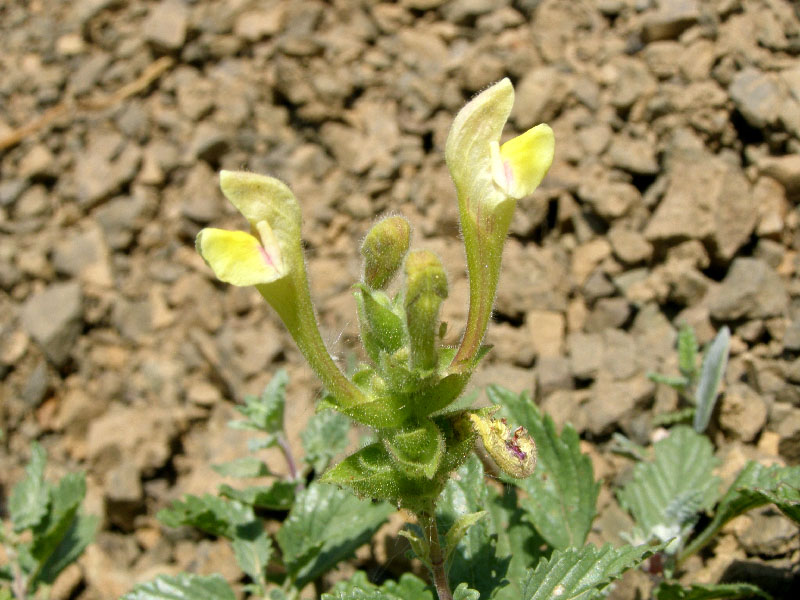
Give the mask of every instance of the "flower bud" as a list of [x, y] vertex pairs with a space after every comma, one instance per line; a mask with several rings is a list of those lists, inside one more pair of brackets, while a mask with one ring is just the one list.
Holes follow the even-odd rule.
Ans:
[[441, 302], [448, 296], [448, 285], [445, 271], [438, 257], [430, 251], [421, 250], [410, 253], [405, 262], [406, 286], [404, 302], [408, 332], [410, 341], [411, 361], [412, 368], [433, 369], [437, 366], [436, 335], [438, 328], [438, 315]]
[[537, 459], [537, 452], [535, 442], [523, 427], [518, 427], [512, 431], [505, 419], [496, 419], [486, 414], [472, 413], [469, 417], [475, 430], [481, 438], [485, 449], [495, 462], [498, 467], [506, 474], [515, 478], [525, 478], [532, 474], [535, 468]]
[[382, 289], [389, 283], [400, 267], [409, 248], [410, 240], [410, 225], [404, 217], [394, 216], [383, 219], [373, 226], [367, 235], [361, 247], [361, 253], [364, 258], [364, 281], [371, 289]]

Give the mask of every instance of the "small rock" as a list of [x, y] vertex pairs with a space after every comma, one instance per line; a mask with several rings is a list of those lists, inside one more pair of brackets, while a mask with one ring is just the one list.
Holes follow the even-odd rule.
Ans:
[[652, 175], [657, 174], [660, 168], [655, 153], [653, 144], [641, 139], [636, 139], [626, 136], [615, 136], [607, 153], [612, 165], [624, 171], [639, 174]]
[[188, 388], [186, 394], [187, 400], [195, 404], [202, 406], [210, 406], [222, 400], [222, 395], [217, 387], [205, 381], [199, 381], [191, 384]]
[[775, 77], [771, 74], [764, 73], [753, 67], [747, 67], [735, 75], [728, 89], [730, 96], [736, 107], [753, 127], [764, 130], [768, 125], [776, 122], [780, 111], [783, 94]]
[[652, 395], [654, 388], [654, 384], [642, 376], [626, 381], [614, 381], [606, 375], [601, 375], [592, 387], [592, 395], [589, 401], [583, 406], [588, 418], [587, 430], [596, 435], [606, 435], [617, 425], [626, 421], [632, 417], [634, 410], [639, 404]]
[[20, 161], [18, 167], [18, 175], [24, 179], [35, 179], [45, 176], [50, 177], [54, 175], [56, 171], [56, 161], [54, 156], [47, 147], [42, 144], [37, 144], [31, 148], [25, 156]]
[[619, 297], [613, 297], [611, 298], [602, 298], [597, 301], [593, 309], [587, 317], [585, 328], [586, 332], [599, 332], [609, 328], [618, 328], [625, 324], [630, 316], [631, 308], [627, 299]]
[[[79, 202], [85, 207], [92, 207], [116, 193], [136, 176], [141, 160], [141, 151], [137, 145], [131, 144], [126, 145], [116, 158], [109, 158], [105, 156], [105, 149], [101, 149], [91, 143], [84, 153], [79, 153], [75, 168], [74, 177], [77, 185]], [[112, 156], [117, 154], [111, 151]]]
[[639, 371], [638, 362], [638, 351], [633, 337], [628, 333], [619, 329], [607, 329], [602, 332], [602, 336], [604, 345], [602, 370], [616, 380], [624, 380], [629, 378]]
[[641, 203], [642, 197], [638, 189], [632, 185], [624, 182], [600, 181], [582, 184], [578, 190], [578, 195], [580, 199], [591, 204], [594, 209], [600, 216], [609, 221], [624, 215], [633, 207]]
[[564, 74], [553, 67], [540, 67], [531, 71], [521, 79], [515, 90], [515, 101], [512, 109], [511, 118], [522, 131], [526, 130], [539, 123], [552, 120], [561, 108], [566, 99], [569, 92], [569, 86]]
[[753, 511], [746, 514], [751, 524], [737, 533], [737, 539], [749, 556], [777, 556], [784, 555], [790, 552], [797, 546], [798, 528], [781, 513], [772, 507], [768, 507], [757, 511]]
[[596, 238], [596, 239], [576, 247], [572, 255], [572, 273], [575, 281], [578, 285], [582, 285], [597, 265], [610, 255], [611, 251], [611, 245], [603, 238]]
[[142, 197], [136, 196], [129, 196], [112, 199], [94, 211], [93, 216], [103, 230], [104, 236], [113, 250], [122, 250], [128, 248], [133, 240], [134, 234], [141, 225], [139, 220], [145, 209], [145, 203]]
[[787, 328], [783, 337], [783, 346], [784, 350], [795, 352], [800, 351], [800, 317], [797, 317]]
[[535, 371], [537, 382], [537, 389], [542, 395], [546, 395], [556, 390], [568, 390], [574, 388], [574, 382], [570, 370], [569, 360], [565, 357], [559, 356], [543, 356], [538, 359], [536, 364]]
[[268, 36], [274, 35], [280, 32], [283, 26], [285, 14], [285, 4], [276, 4], [272, 9], [262, 10], [252, 10], [244, 12], [238, 17], [234, 26], [234, 34], [247, 40], [253, 42]]
[[620, 227], [613, 227], [608, 233], [608, 237], [614, 254], [622, 261], [628, 265], [632, 265], [649, 260], [652, 255], [653, 247], [640, 232]]
[[75, 281], [65, 283], [55, 283], [28, 299], [23, 306], [20, 314], [23, 327], [42, 349], [47, 357], [55, 366], [60, 367], [66, 363], [73, 348], [74, 343], [81, 331], [82, 306], [83, 300], [80, 285]]
[[677, 39], [682, 32], [697, 22], [700, 16], [700, 12], [696, 0], [667, 0], [658, 2], [658, 10], [654, 13], [647, 16], [643, 25], [643, 37], [648, 42], [671, 39]]
[[564, 341], [565, 321], [564, 316], [561, 312], [533, 310], [526, 313], [525, 321], [529, 334], [530, 342], [537, 356], [542, 357], [562, 356], [564, 349]]
[[720, 286], [711, 291], [709, 302], [711, 316], [716, 320], [727, 321], [745, 318], [756, 319], [783, 315], [787, 309], [789, 300], [783, 281], [764, 261], [752, 258], [740, 257], [734, 260], [729, 271]]
[[42, 360], [36, 366], [28, 376], [26, 381], [21, 391], [20, 397], [26, 406], [31, 409], [38, 407], [44, 399], [50, 387], [50, 378], [48, 368], [46, 362]]
[[202, 224], [214, 222], [218, 219], [224, 206], [221, 194], [215, 191], [218, 185], [218, 177], [204, 161], [193, 166], [188, 175], [182, 193], [181, 211], [184, 215], [194, 221]]
[[604, 342], [602, 336], [597, 333], [572, 332], [567, 337], [567, 344], [570, 363], [570, 368], [574, 376], [580, 379], [591, 379], [595, 377], [601, 368], [603, 363]]
[[180, 49], [186, 40], [188, 21], [188, 11], [185, 5], [177, 0], [164, 0], [158, 4], [150, 8], [148, 15], [142, 25], [145, 39], [161, 50], [169, 51]]
[[788, 195], [795, 195], [800, 194], [800, 155], [795, 154], [780, 156], [770, 156], [760, 159], [757, 164], [759, 171], [763, 174], [773, 178], [783, 185]]
[[54, 248], [52, 261], [57, 273], [65, 274], [74, 277], [79, 277], [83, 282], [102, 287], [111, 287], [113, 283], [113, 276], [111, 271], [110, 254], [101, 230], [96, 225], [90, 224], [85, 230], [74, 233], [70, 236], [59, 241]]
[[722, 428], [731, 438], [749, 442], [753, 441], [767, 423], [767, 406], [762, 397], [745, 384], [737, 382], [727, 388], [720, 402], [720, 408], [719, 421]]
[[192, 140], [189, 145], [189, 152], [190, 156], [215, 164], [219, 161], [222, 156], [228, 151], [229, 147], [228, 135], [216, 125], [207, 121], [203, 121], [195, 130]]

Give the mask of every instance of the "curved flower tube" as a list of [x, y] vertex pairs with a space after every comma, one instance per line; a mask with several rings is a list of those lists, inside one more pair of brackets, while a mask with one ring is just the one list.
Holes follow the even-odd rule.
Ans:
[[512, 83], [506, 78], [480, 93], [459, 112], [448, 135], [445, 152], [445, 158], [457, 191], [461, 226], [466, 250], [470, 289], [470, 304], [465, 332], [449, 370], [455, 374], [472, 371], [490, 317], [498, 281], [503, 246], [517, 200], [533, 192], [551, 166], [554, 154], [554, 135], [549, 125], [541, 124], [501, 145], [499, 141], [513, 104], [514, 94]]
[[196, 245], [198, 251], [220, 280], [238, 286], [254, 285], [281, 318], [303, 354], [343, 412], [349, 413], [348, 408], [368, 403], [370, 399], [341, 373], [328, 352], [319, 332], [309, 290], [300, 234], [301, 214], [299, 206], [291, 190], [279, 180], [270, 177], [244, 172], [221, 171], [220, 184], [223, 193], [251, 224], [251, 233], [210, 228], [203, 229], [197, 236]]

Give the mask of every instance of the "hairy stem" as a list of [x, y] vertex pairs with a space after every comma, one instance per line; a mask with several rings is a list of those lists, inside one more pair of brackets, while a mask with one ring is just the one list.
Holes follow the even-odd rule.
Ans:
[[277, 443], [286, 461], [289, 476], [292, 481], [297, 483], [297, 489], [303, 489], [304, 485], [303, 481], [299, 479], [299, 472], [290, 446], [287, 439], [282, 433], [278, 433], [276, 437]]
[[425, 516], [420, 519], [425, 535], [430, 547], [430, 559], [434, 585], [436, 589], [439, 600], [452, 600], [453, 598], [449, 585], [438, 530], [435, 517], [431, 510], [431, 514]]

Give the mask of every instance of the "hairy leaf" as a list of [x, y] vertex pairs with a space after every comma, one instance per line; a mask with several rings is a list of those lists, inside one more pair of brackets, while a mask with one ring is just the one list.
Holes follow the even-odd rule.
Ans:
[[341, 581], [336, 584], [331, 591], [322, 595], [320, 600], [434, 600], [435, 596], [428, 585], [417, 577], [409, 573], [403, 574], [397, 582], [390, 580], [378, 586], [369, 582], [365, 573], [358, 571], [347, 581]]
[[311, 581], [353, 553], [358, 547], [367, 542], [394, 509], [389, 504], [357, 499], [349, 492], [330, 485], [314, 483], [298, 494], [295, 504], [276, 537], [283, 553], [284, 563], [291, 579], [300, 587]]
[[469, 589], [465, 583], [461, 583], [453, 592], [453, 600], [480, 600], [480, 594], [477, 590]]
[[720, 384], [724, 375], [729, 353], [730, 339], [730, 329], [724, 325], [715, 338], [705, 351], [700, 375], [695, 394], [696, 411], [694, 416], [693, 427], [699, 433], [703, 432], [707, 427], [715, 406]]
[[[498, 587], [506, 574], [510, 560], [509, 556], [497, 555], [497, 536], [486, 518], [475, 523], [464, 532], [457, 547], [445, 549], [451, 559], [448, 564], [451, 584], [466, 583], [470, 588], [488, 596], [492, 590]], [[488, 490], [484, 480], [483, 466], [478, 458], [473, 455], [460, 467], [453, 478], [448, 481], [437, 505], [437, 520], [440, 531], [453, 531], [464, 518], [468, 518], [486, 508], [489, 502]]]
[[183, 500], [175, 500], [168, 507], [158, 512], [157, 517], [161, 522], [170, 527], [178, 527], [186, 525], [193, 526], [213, 535], [234, 539], [236, 535], [236, 527], [251, 523], [256, 519], [252, 508], [237, 501], [230, 501], [207, 494], [201, 497], [190, 495], [185, 496]]
[[635, 536], [645, 542], [655, 538], [665, 541], [685, 535], [694, 524], [699, 513], [710, 508], [719, 496], [718, 488], [720, 480], [711, 474], [718, 461], [714, 458], [712, 445], [706, 437], [685, 426], [679, 426], [672, 429], [669, 436], [654, 445], [654, 462], [640, 463], [634, 467], [633, 478], [617, 494], [622, 507], [631, 513], [637, 524]]
[[182, 573], [175, 576], [162, 575], [150, 582], [136, 585], [132, 591], [123, 596], [120, 600], [196, 600], [200, 599], [207, 600], [236, 600], [236, 596], [223, 577], [219, 575], [202, 576], [188, 573]]
[[643, 546], [626, 546], [616, 549], [609, 545], [598, 548], [590, 544], [581, 548], [572, 548], [565, 550], [555, 550], [549, 559], [542, 559], [535, 569], [530, 569], [521, 584], [521, 593], [520, 600], [570, 600], [574, 599], [591, 600], [605, 597], [603, 591], [614, 579], [618, 578], [626, 571], [638, 565], [658, 548]]
[[273, 510], [289, 510], [294, 502], [296, 483], [279, 480], [265, 486], [252, 486], [240, 490], [225, 484], [219, 486], [219, 494], [227, 498], [241, 502], [255, 507]]
[[500, 414], [506, 417], [511, 424], [524, 426], [536, 443], [538, 451], [538, 463], [533, 475], [523, 480], [507, 480], [527, 492], [527, 498], [521, 503], [530, 521], [549, 544], [556, 548], [580, 547], [584, 544], [596, 512], [596, 504], [600, 483], [594, 481], [593, 470], [590, 458], [580, 452], [578, 434], [571, 425], [566, 425], [559, 437], [552, 418], [542, 413], [526, 394], [519, 395], [492, 384], [486, 390], [491, 401], [502, 406]]
[[98, 526], [98, 519], [95, 515], [89, 516], [76, 513], [70, 521], [68, 526], [60, 538], [50, 538], [55, 545], [47, 556], [40, 564], [40, 568], [34, 583], [52, 584], [60, 573], [67, 567], [78, 559], [89, 544], [93, 541]]
[[690, 543], [681, 555], [681, 560], [697, 551], [710, 541], [723, 526], [732, 519], [752, 509], [777, 500], [776, 506], [797, 522], [798, 501], [797, 495], [800, 488], [800, 466], [783, 467], [776, 465], [768, 467], [750, 460], [743, 468], [723, 496], [709, 525], [694, 539]]
[[26, 476], [14, 486], [9, 500], [8, 509], [15, 532], [19, 533], [23, 530], [37, 525], [47, 512], [49, 498], [48, 493], [48, 487], [44, 479], [44, 471], [46, 460], [46, 453], [43, 447], [37, 442], [32, 442], [31, 447], [31, 457], [26, 469]]
[[232, 541], [232, 546], [236, 560], [243, 572], [247, 574], [255, 583], [262, 583], [264, 576], [264, 572], [272, 554], [272, 543], [261, 522], [255, 521], [248, 527], [240, 527], [237, 531], [237, 537]]
[[689, 380], [682, 376], [665, 375], [663, 374], [652, 372], [648, 372], [647, 377], [652, 381], [656, 383], [661, 383], [669, 386], [679, 391], [683, 390], [685, 388], [690, 384]]
[[680, 583], [662, 582], [654, 591], [654, 599], [659, 600], [712, 600], [716, 599], [733, 600], [740, 598], [762, 598], [770, 600], [771, 596], [753, 584], [745, 583], [699, 584], [694, 584], [685, 589]]
[[271, 474], [269, 469], [265, 463], [255, 457], [250, 456], [246, 456], [224, 463], [212, 465], [212, 469], [221, 475], [239, 478], [251, 478], [267, 476]]
[[317, 474], [321, 474], [328, 466], [332, 458], [346, 450], [348, 442], [348, 433], [351, 422], [349, 418], [342, 414], [333, 410], [322, 410], [311, 417], [306, 427], [301, 433], [301, 438], [305, 454], [304, 461], [313, 468]]
[[232, 421], [229, 425], [235, 428], [256, 430], [271, 434], [275, 434], [281, 431], [283, 427], [285, 400], [285, 388], [289, 381], [288, 374], [284, 369], [280, 369], [275, 374], [265, 388], [260, 397], [252, 396], [245, 397], [245, 406], [237, 406], [237, 410], [247, 418], [245, 421]]

